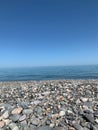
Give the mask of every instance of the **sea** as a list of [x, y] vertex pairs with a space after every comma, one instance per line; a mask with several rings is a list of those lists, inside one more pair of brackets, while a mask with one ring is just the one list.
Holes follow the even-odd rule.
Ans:
[[18, 68], [20, 67], [14, 68], [0, 68], [0, 81], [21, 81], [38, 80], [50, 80], [67, 79], [98, 79], [98, 65], [81, 65], [83, 66], [77, 65], [79, 66], [58, 66], [36, 67], [22, 67]]

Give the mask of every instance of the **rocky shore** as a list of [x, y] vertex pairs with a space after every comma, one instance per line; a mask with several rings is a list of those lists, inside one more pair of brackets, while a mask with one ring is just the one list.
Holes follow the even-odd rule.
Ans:
[[98, 130], [98, 80], [52, 80], [50, 81], [35, 81], [7, 82], [0, 82], [0, 130]]

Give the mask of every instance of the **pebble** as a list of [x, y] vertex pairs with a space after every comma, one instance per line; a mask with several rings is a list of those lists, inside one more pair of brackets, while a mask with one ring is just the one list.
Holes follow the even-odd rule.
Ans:
[[21, 107], [17, 108], [15, 108], [12, 112], [12, 114], [20, 114], [22, 112], [23, 108]]
[[31, 122], [32, 124], [37, 126], [37, 124], [38, 126], [40, 122], [39, 119], [34, 118], [30, 120], [32, 121]]
[[96, 117], [95, 122], [98, 123], [98, 118], [97, 119]]
[[5, 119], [9, 117], [9, 112], [7, 111], [6, 110], [2, 116], [4, 120]]
[[47, 126], [43, 126], [41, 127], [34, 129], [36, 130], [53, 130], [49, 127]]
[[73, 122], [73, 127], [77, 130], [83, 130], [82, 126], [78, 125], [80, 124], [74, 123]]
[[27, 126], [27, 121], [25, 120], [20, 122], [23, 127]]
[[26, 115], [22, 115], [19, 119], [19, 121], [22, 121], [26, 119]]
[[53, 130], [69, 130], [67, 128], [59, 127], [55, 127], [57, 128], [53, 128]]
[[4, 127], [4, 121], [0, 121], [0, 128]]
[[60, 111], [59, 116], [64, 116], [65, 115], [65, 111]]
[[87, 102], [88, 100], [88, 98], [85, 98], [81, 97], [81, 101], [83, 102]]
[[70, 126], [68, 130], [75, 130], [75, 128], [71, 127]]
[[90, 130], [90, 129], [94, 130], [98, 130], [98, 91], [96, 87], [97, 85], [98, 87], [98, 80], [55, 80], [51, 81], [28, 81], [4, 82], [0, 82], [0, 130]]
[[41, 102], [38, 100], [31, 102], [31, 104], [37, 105]]
[[95, 123], [94, 118], [92, 114], [84, 114], [84, 117], [89, 121], [92, 123], [94, 123], [94, 121]]
[[51, 129], [52, 128], [56, 125], [52, 123], [50, 125]]
[[23, 111], [23, 115], [24, 114], [28, 115], [34, 112], [33, 111], [32, 109], [24, 109]]
[[10, 115], [10, 119], [14, 122], [18, 121], [20, 117], [20, 115], [16, 114], [11, 116]]
[[6, 125], [10, 124], [11, 122], [11, 120], [7, 119], [5, 119], [3, 120]]
[[15, 123], [10, 123], [9, 126], [10, 129], [13, 130], [19, 130], [19, 129]]

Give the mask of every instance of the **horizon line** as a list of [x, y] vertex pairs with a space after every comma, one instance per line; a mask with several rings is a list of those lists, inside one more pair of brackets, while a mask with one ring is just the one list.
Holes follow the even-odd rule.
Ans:
[[5, 66], [4, 67], [2, 66], [0, 67], [1, 69], [4, 68], [29, 68], [42, 67], [61, 67], [74, 66], [97, 66], [98, 64], [77, 64], [75, 65], [43, 65], [37, 66], [39, 65], [35, 66], [7, 66], [9, 67]]

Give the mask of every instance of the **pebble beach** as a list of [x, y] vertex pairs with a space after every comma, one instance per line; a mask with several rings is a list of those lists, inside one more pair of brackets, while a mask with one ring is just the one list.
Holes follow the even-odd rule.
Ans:
[[28, 81], [0, 82], [0, 130], [98, 130], [98, 80], [49, 80], [45, 81]]

